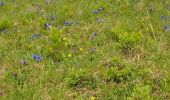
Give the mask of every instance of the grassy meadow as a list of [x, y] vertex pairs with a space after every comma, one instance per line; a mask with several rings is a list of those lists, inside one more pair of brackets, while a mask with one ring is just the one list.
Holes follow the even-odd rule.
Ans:
[[0, 100], [170, 100], [170, 0], [0, 0]]

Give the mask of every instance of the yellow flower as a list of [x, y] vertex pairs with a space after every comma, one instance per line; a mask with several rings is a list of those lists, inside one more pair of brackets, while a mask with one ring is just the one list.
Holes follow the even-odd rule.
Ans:
[[66, 39], [64, 36], [63, 40], [65, 41]]
[[79, 48], [79, 49], [82, 53], [83, 49], [83, 48]]
[[68, 46], [68, 42], [65, 42], [65, 45]]
[[71, 54], [66, 55], [69, 57], [70, 57], [73, 55]]
[[92, 95], [91, 100], [95, 100], [95, 99]]

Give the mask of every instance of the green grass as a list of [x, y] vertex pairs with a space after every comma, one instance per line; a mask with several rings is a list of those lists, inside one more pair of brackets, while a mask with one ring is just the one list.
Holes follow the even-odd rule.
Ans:
[[[4, 6], [0, 0], [0, 11], [0, 99], [5, 100], [75, 100], [157, 100], [170, 100], [170, 51], [170, 29], [164, 30], [165, 25], [170, 26], [170, 12], [168, 8], [170, 4], [169, 0], [51, 0], [51, 5], [49, 0], [47, 5], [45, 0], [15, 0], [15, 3], [10, 0], [4, 0]], [[166, 19], [161, 19], [162, 14]]]

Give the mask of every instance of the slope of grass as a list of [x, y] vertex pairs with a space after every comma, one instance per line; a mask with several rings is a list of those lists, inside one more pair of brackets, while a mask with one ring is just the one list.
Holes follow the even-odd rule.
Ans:
[[72, 100], [76, 99], [91, 100], [132, 100], [136, 99], [149, 100], [166, 100], [170, 99], [170, 67], [170, 32], [169, 27], [170, 23], [170, 2], [167, 0], [86, 0], [5, 0], [1, 0], [0, 3], [0, 82], [0, 99], [9, 100], [37, 100], [41, 99], [46, 100]]

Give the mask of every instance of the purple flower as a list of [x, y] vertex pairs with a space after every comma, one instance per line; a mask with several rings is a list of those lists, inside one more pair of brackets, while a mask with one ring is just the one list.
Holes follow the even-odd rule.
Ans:
[[64, 25], [67, 26], [71, 26], [72, 24], [72, 22], [64, 22]]
[[46, 5], [50, 4], [49, 3], [49, 2], [50, 1], [46, 0]]
[[78, 62], [75, 62], [72, 64], [77, 65], [78, 65]]
[[93, 10], [92, 12], [93, 14], [97, 14], [101, 11], [97, 10]]
[[101, 6], [100, 8], [97, 9], [92, 11], [93, 14], [97, 14], [104, 10]]
[[31, 40], [35, 40], [33, 39], [38, 38], [41, 36], [38, 34], [34, 34], [31, 38]]
[[98, 34], [95, 32], [93, 32], [90, 37], [89, 39], [91, 40], [95, 38], [94, 37]]
[[98, 34], [95, 32], [93, 32], [92, 35], [95, 36]]
[[100, 18], [96, 18], [96, 21], [100, 23], [100, 22], [104, 22], [105, 21]]
[[163, 15], [162, 14], [161, 19], [165, 21], [166, 19], [167, 18]]
[[0, 3], [1, 6], [4, 6], [5, 4], [4, 0], [3, 2], [2, 0]]
[[165, 31], [169, 30], [169, 28], [167, 24], [165, 27], [164, 25], [164, 29]]
[[48, 23], [44, 23], [44, 28], [46, 29], [50, 27], [52, 25]]
[[41, 61], [41, 57], [40, 56], [36, 54], [32, 54], [32, 58], [37, 61]]

